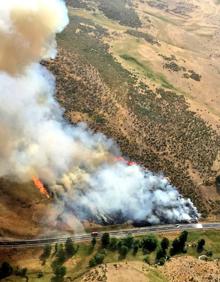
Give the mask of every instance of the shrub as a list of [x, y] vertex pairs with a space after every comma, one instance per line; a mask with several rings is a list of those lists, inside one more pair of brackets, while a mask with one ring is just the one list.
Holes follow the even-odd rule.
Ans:
[[104, 260], [105, 256], [103, 253], [97, 253], [95, 256], [96, 263], [98, 264], [102, 264]]
[[161, 257], [158, 262], [159, 265], [164, 265], [166, 261], [166, 258], [165, 257]]
[[96, 265], [96, 261], [94, 257], [91, 259], [90, 258], [89, 265], [91, 267], [97, 266]]
[[212, 257], [213, 256], [213, 252], [210, 250], [206, 252], [206, 254], [208, 257]]
[[148, 264], [150, 264], [150, 261], [149, 256], [145, 256], [144, 258], [144, 262]]
[[105, 254], [98, 252], [100, 253], [97, 253], [91, 260], [90, 258], [89, 265], [91, 267], [93, 267], [99, 264], [102, 264], [104, 260], [105, 256]]
[[15, 274], [16, 276], [25, 277], [27, 273], [27, 268], [23, 268], [21, 269], [17, 268], [15, 272]]
[[39, 278], [39, 279], [43, 277], [43, 272], [41, 271], [37, 274], [37, 278]]
[[197, 252], [199, 252], [203, 251], [205, 244], [205, 240], [204, 239], [200, 239], [197, 244]]

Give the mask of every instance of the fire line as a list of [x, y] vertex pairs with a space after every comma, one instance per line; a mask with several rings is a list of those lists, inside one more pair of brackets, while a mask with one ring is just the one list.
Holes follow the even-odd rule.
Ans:
[[40, 192], [40, 193], [44, 195], [48, 198], [50, 198], [50, 197], [46, 189], [41, 181], [37, 177], [33, 176], [32, 179], [33, 182], [35, 186]]

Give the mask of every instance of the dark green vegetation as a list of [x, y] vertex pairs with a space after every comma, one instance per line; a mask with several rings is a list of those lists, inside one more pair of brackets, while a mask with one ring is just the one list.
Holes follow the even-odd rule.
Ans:
[[[119, 93], [122, 87], [124, 87], [126, 92], [127, 82], [133, 83], [134, 82], [131, 78], [129, 72], [122, 68], [120, 64], [116, 62], [112, 56], [108, 51], [109, 48], [107, 44], [102, 44], [101, 37], [105, 35], [106, 31], [104, 28], [95, 24], [91, 21], [80, 17], [72, 16], [74, 17], [70, 17], [70, 23], [67, 29], [59, 36], [58, 41], [60, 46], [66, 49], [71, 52], [77, 53], [79, 56], [78, 60], [79, 66], [81, 62], [92, 64], [91, 65], [100, 73], [101, 73], [105, 83]], [[89, 25], [93, 32], [91, 35], [88, 31], [88, 26], [86, 29], [85, 25]]]
[[13, 271], [13, 269], [9, 263], [5, 262], [4, 261], [0, 267], [0, 279], [6, 278], [7, 277], [11, 275], [12, 275]]
[[164, 63], [163, 67], [169, 70], [174, 72], [178, 72], [183, 71], [183, 77], [189, 79], [189, 78], [198, 82], [201, 80], [202, 76], [198, 74], [194, 71], [192, 70], [188, 70], [184, 67], [183, 66], [179, 66], [175, 57], [175, 56], [170, 58], [165, 56], [162, 56], [166, 62]]
[[100, 0], [99, 9], [109, 18], [114, 20], [119, 21], [120, 24], [136, 28], [141, 26], [141, 22], [137, 14], [133, 8], [132, 7], [132, 1], [128, 0], [110, 0], [112, 1], [106, 0]]
[[27, 268], [22, 268], [16, 267], [14, 270], [13, 267], [7, 262], [3, 262], [0, 267], [0, 280], [8, 277], [12, 275], [15, 275], [17, 277], [26, 278], [26, 281], [28, 281], [27, 270]]
[[145, 40], [147, 42], [151, 44], [159, 44], [156, 38], [150, 34], [141, 32], [136, 30], [134, 30], [130, 29], [126, 31], [126, 33], [133, 36], [137, 38], [141, 38]]

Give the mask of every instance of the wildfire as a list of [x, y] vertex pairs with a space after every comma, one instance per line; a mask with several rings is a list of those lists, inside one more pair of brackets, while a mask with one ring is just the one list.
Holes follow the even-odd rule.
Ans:
[[35, 186], [40, 192], [40, 193], [44, 195], [48, 198], [50, 198], [50, 197], [46, 189], [41, 181], [37, 177], [33, 176], [32, 179], [33, 182]]
[[137, 163], [132, 161], [129, 161], [125, 159], [122, 157], [116, 157], [116, 160], [119, 161], [126, 163], [128, 166], [132, 166], [137, 165]]

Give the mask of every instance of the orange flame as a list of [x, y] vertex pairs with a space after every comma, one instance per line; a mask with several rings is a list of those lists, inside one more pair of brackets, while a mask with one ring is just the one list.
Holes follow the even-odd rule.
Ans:
[[33, 176], [32, 179], [33, 182], [35, 186], [40, 192], [40, 193], [44, 195], [48, 198], [50, 198], [50, 197], [46, 189], [43, 184], [37, 177]]
[[116, 157], [116, 161], [123, 162], [129, 166], [133, 166], [137, 165], [137, 163], [132, 161], [129, 161], [125, 159], [122, 157]]

